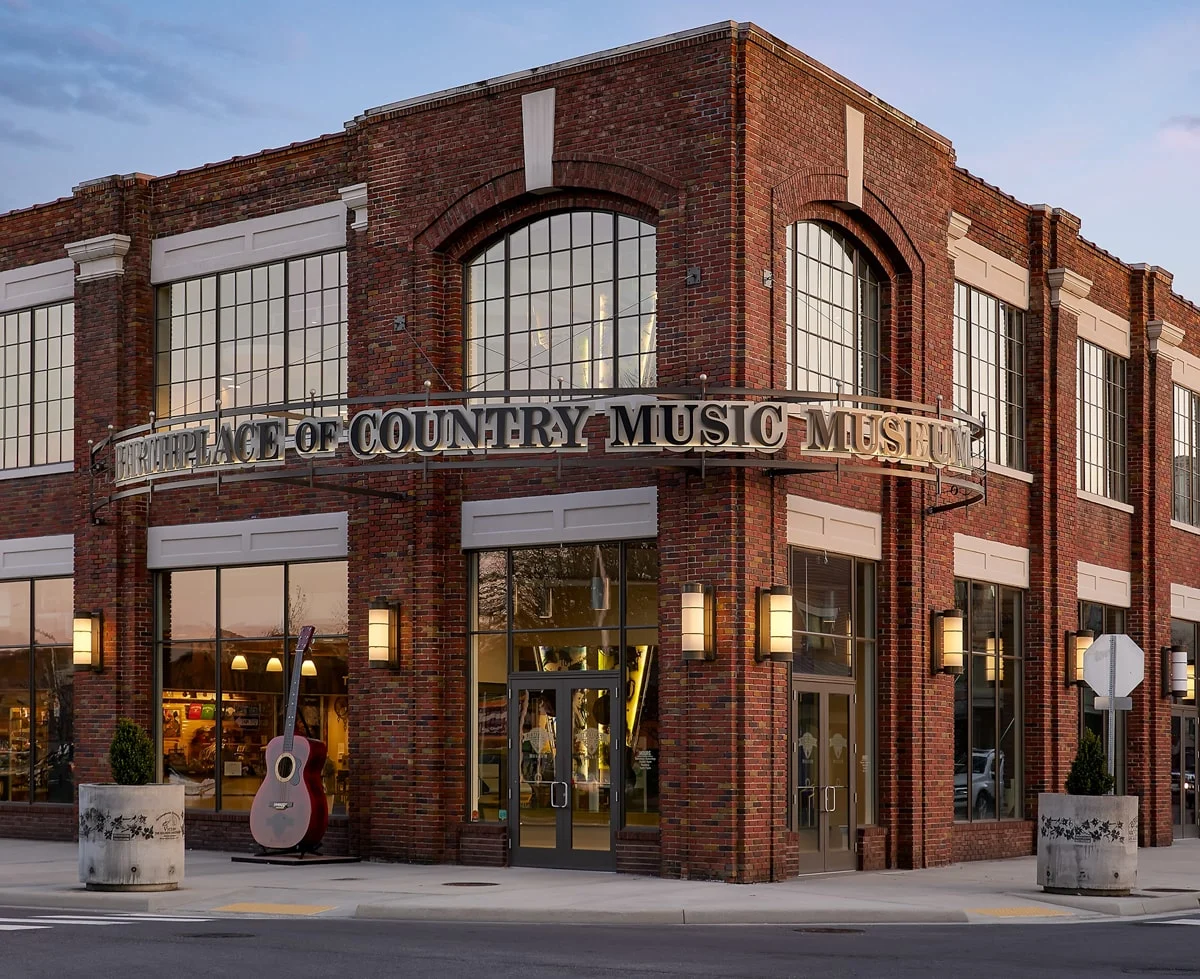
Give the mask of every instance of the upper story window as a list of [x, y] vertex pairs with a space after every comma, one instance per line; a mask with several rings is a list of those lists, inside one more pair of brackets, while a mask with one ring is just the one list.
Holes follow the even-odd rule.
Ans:
[[1197, 429], [1200, 424], [1200, 396], [1180, 386], [1174, 386], [1174, 495], [1173, 516], [1175, 520], [1195, 526], [1200, 526], [1200, 440]]
[[509, 233], [466, 264], [466, 387], [472, 391], [649, 387], [656, 385], [656, 229], [633, 218], [606, 211], [573, 211], [538, 219]]
[[1078, 339], [1077, 423], [1078, 445], [1077, 485], [1080, 490], [1121, 502], [1127, 499], [1126, 414], [1126, 359], [1095, 344]]
[[987, 416], [988, 458], [1001, 465], [1023, 470], [1025, 463], [1024, 417], [1024, 323], [1022, 311], [963, 283], [956, 283], [954, 323], [954, 407], [975, 417]]
[[874, 396], [879, 393], [879, 342], [882, 277], [862, 250], [838, 230], [813, 222], [801, 222], [787, 228], [787, 384], [793, 389]]
[[74, 303], [66, 302], [0, 315], [0, 364], [0, 468], [9, 469], [71, 461], [73, 456]]
[[347, 271], [345, 251], [339, 251], [189, 279], [158, 287], [157, 300], [156, 365], [156, 412], [159, 418], [212, 410], [219, 396], [223, 410], [346, 396], [347, 387]]

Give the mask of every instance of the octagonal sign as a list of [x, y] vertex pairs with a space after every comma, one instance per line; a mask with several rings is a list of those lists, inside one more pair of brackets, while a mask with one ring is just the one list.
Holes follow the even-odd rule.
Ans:
[[[1102, 634], [1089, 646], [1084, 655], [1084, 680], [1098, 696], [1115, 697], [1126, 697], [1143, 681], [1145, 673], [1144, 652], [1127, 634]], [[1112, 673], [1110, 659], [1115, 650], [1115, 681], [1109, 690]]]

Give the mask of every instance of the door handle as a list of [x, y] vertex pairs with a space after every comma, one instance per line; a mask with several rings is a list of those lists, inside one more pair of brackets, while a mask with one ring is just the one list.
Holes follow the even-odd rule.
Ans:
[[833, 813], [836, 808], [836, 792], [837, 786], [831, 785], [824, 787], [823, 791], [824, 797], [824, 811], [828, 813]]
[[[550, 804], [552, 808], [565, 808], [568, 806], [569, 794], [569, 789], [568, 784], [564, 781], [554, 781], [550, 783]], [[562, 791], [561, 801], [556, 801], [556, 790], [561, 787]]]

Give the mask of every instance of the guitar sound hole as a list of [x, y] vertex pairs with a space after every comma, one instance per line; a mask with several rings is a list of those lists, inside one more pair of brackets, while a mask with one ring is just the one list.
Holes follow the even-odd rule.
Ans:
[[278, 780], [287, 782], [291, 778], [294, 771], [294, 762], [292, 758], [288, 756], [283, 756], [278, 759], [276, 766], [276, 773]]

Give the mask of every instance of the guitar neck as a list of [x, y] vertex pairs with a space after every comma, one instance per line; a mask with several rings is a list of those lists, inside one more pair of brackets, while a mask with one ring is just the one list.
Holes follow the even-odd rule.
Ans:
[[306, 626], [301, 630], [294, 655], [293, 669], [284, 728], [284, 743], [283, 748], [285, 752], [291, 752], [293, 748], [295, 723], [297, 715], [299, 690], [304, 659], [315, 630], [313, 626]]

